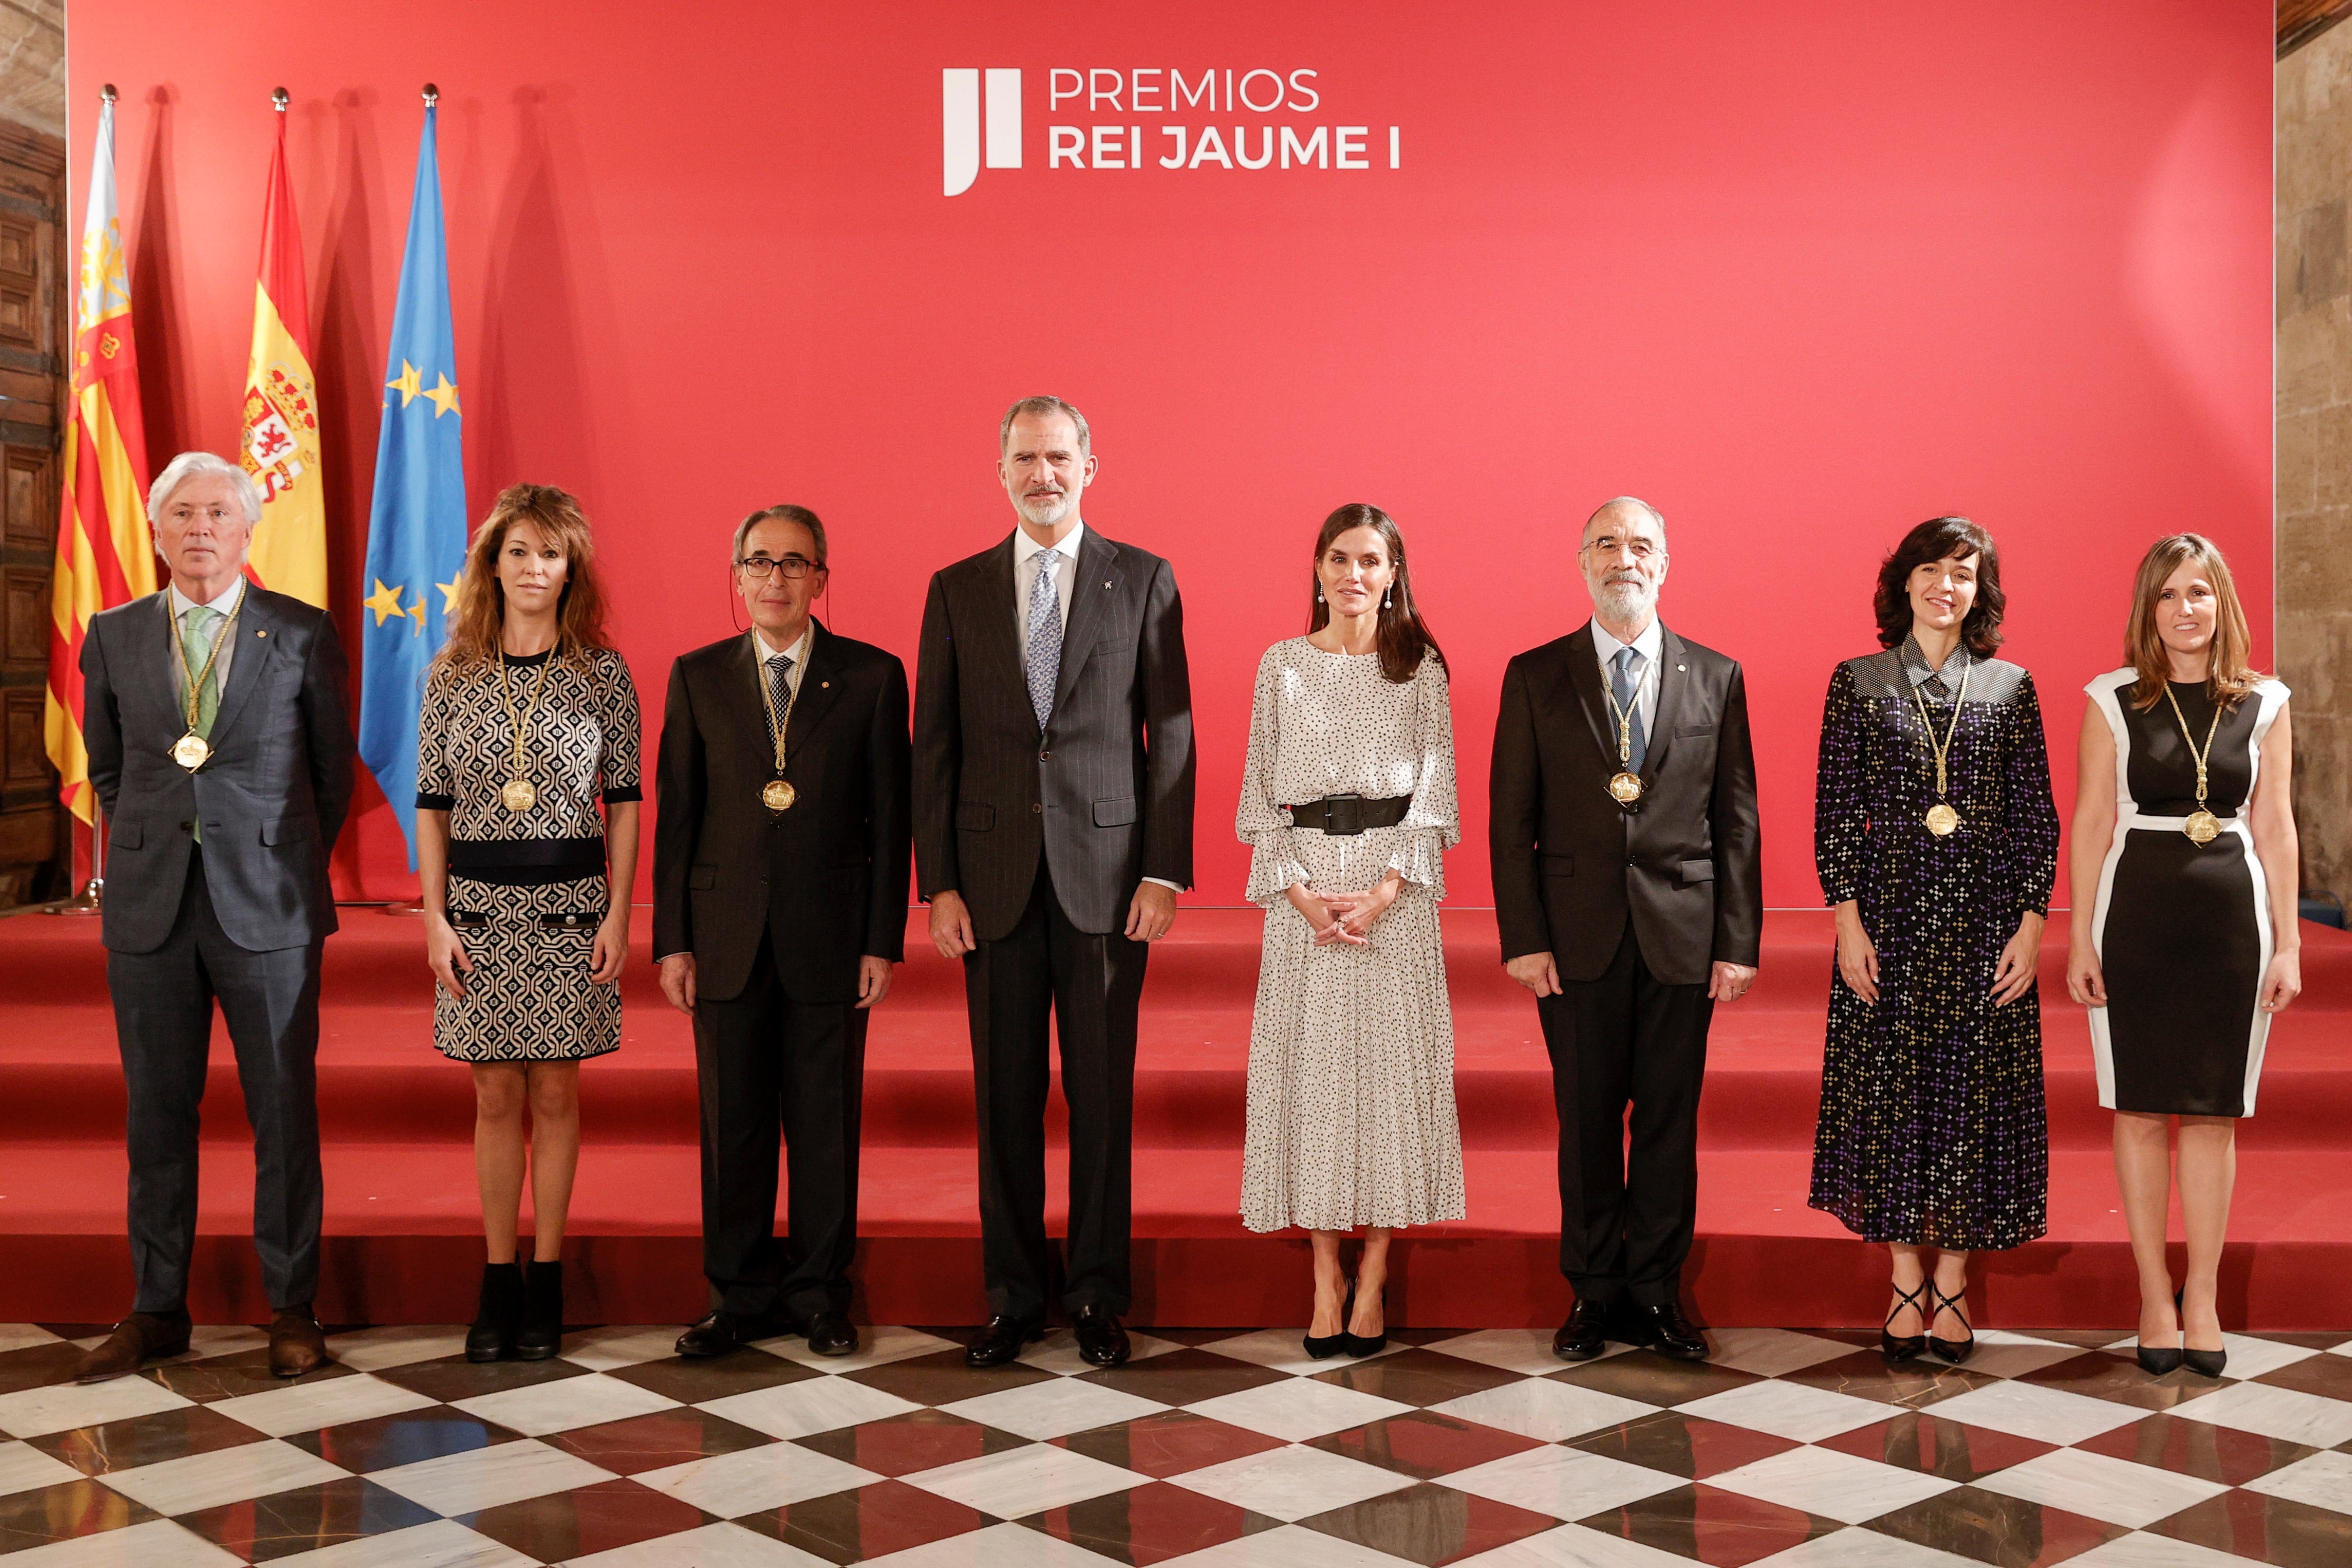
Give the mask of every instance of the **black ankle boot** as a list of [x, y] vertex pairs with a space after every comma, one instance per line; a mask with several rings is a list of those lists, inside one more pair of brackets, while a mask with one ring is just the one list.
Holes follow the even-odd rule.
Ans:
[[488, 1264], [484, 1268], [477, 1316], [467, 1335], [465, 1353], [470, 1363], [488, 1363], [513, 1356], [524, 1295], [524, 1279], [520, 1263]]
[[523, 1278], [520, 1327], [515, 1338], [515, 1353], [520, 1360], [532, 1361], [552, 1358], [559, 1352], [563, 1316], [562, 1274], [561, 1261], [531, 1261]]

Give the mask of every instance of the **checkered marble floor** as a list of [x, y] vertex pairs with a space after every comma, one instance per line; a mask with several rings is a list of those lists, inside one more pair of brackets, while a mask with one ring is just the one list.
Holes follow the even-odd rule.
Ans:
[[269, 1379], [255, 1330], [201, 1329], [189, 1355], [138, 1376], [87, 1388], [58, 1384], [89, 1327], [0, 1325], [0, 1561], [7, 1568], [189, 1568], [257, 1562], [299, 1568], [488, 1568], [548, 1563], [598, 1568], [783, 1568], [870, 1563], [898, 1568], [1101, 1568], [1104, 1563], [1211, 1568], [1370, 1568], [1474, 1563], [1484, 1568], [1956, 1568], [2078, 1563], [2088, 1568], [2340, 1568], [2352, 1563], [2352, 1343], [2326, 1334], [2232, 1338], [2228, 1379], [2147, 1378], [2104, 1335], [1990, 1333], [1966, 1368], [1885, 1365], [1864, 1333], [1716, 1330], [1712, 1362], [1687, 1365], [1619, 1346], [1596, 1363], [1563, 1367], [1541, 1331], [1417, 1331], [1366, 1363], [1306, 1361], [1295, 1331], [1152, 1331], [1122, 1369], [1088, 1370], [1062, 1334], [998, 1372], [965, 1369], [955, 1331], [872, 1328], [857, 1357], [826, 1362], [785, 1338], [710, 1363], [673, 1359], [674, 1325], [574, 1331], [559, 1361], [468, 1366], [454, 1328], [375, 1328], [332, 1337], [338, 1363], [291, 1384]]

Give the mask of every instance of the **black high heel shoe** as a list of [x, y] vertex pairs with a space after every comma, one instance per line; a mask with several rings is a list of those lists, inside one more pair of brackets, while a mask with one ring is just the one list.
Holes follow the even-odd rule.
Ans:
[[1339, 1332], [1327, 1336], [1304, 1335], [1302, 1345], [1307, 1356], [1318, 1361], [1328, 1359], [1347, 1350], [1351, 1339], [1345, 1327], [1351, 1310], [1354, 1291], [1351, 1280], [1344, 1295], [1340, 1316], [1343, 1327]]
[[[2184, 1352], [2182, 1348], [2154, 1348], [2136, 1343], [2136, 1358], [2140, 1369], [2153, 1376], [2164, 1376], [2177, 1370], [2183, 1364]], [[2176, 1292], [2176, 1333], [2182, 1333], [2178, 1319], [2180, 1302], [2179, 1293]]]
[[[1387, 1341], [1385, 1323], [1385, 1285], [1379, 1295], [1382, 1310], [1383, 1330], [1378, 1336], [1359, 1336], [1350, 1331], [1342, 1335], [1346, 1353], [1352, 1359], [1363, 1359], [1378, 1353], [1385, 1347]], [[1349, 1318], [1352, 1321], [1352, 1300]]]
[[1888, 1314], [1881, 1331], [1880, 1349], [1888, 1362], [1908, 1361], [1919, 1355], [1927, 1345], [1927, 1337], [1924, 1332], [1907, 1336], [1895, 1336], [1889, 1331], [1895, 1318], [1906, 1305], [1919, 1312], [1928, 1327], [1932, 1325], [1932, 1315], [1918, 1299], [1920, 1292], [1928, 1289], [1929, 1281], [1923, 1279], [1920, 1286], [1907, 1292], [1895, 1287], [1898, 1301]]
[[[2227, 1361], [2227, 1348], [2208, 1351], [2187, 1348], [2185, 1344], [2185, 1321], [2182, 1327], [2183, 1348], [2180, 1352], [2180, 1363], [2200, 1375], [2218, 1379], [2224, 1375]], [[2175, 1300], [2177, 1313], [2182, 1312], [2182, 1298], [2185, 1293], [2185, 1286], [2182, 1290], [2177, 1291]]]
[[[1976, 1342], [1972, 1326], [1968, 1320], [1965, 1308], [1965, 1289], [1957, 1297], [1945, 1294], [1931, 1278], [1927, 1281], [1935, 1307], [1929, 1317], [1929, 1332], [1926, 1339], [1928, 1348], [1937, 1356], [1955, 1365], [1964, 1363], [1973, 1352]], [[1970, 1331], [1967, 1340], [1947, 1341], [1931, 1333], [1935, 1319], [1947, 1308], [1950, 1309]]]

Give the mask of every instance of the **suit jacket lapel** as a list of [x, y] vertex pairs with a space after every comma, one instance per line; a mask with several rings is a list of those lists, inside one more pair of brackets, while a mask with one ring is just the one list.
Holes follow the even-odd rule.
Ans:
[[248, 583], [244, 591], [244, 603], [235, 626], [224, 631], [233, 631], [238, 641], [233, 649], [223, 648], [221, 655], [230, 662], [212, 733], [215, 741], [229, 731], [275, 653], [282, 624], [264, 601], [259, 591]]
[[982, 573], [983, 600], [971, 637], [971, 656], [976, 662], [992, 660], [1000, 666], [998, 673], [992, 678], [982, 670], [981, 679], [992, 686], [1007, 679], [1020, 694], [1024, 710], [1028, 705], [1016, 601], [1013, 540], [1010, 534], [988, 557]]
[[832, 647], [833, 635], [820, 623], [814, 622], [807, 667], [802, 673], [799, 688], [793, 700], [786, 735], [788, 753], [804, 744], [808, 737], [839, 699], [839, 688], [830, 683], [837, 673], [838, 652]]
[[1065, 631], [1056, 683], [1055, 706], [1057, 710], [1070, 699], [1076, 679], [1099, 635], [1121, 575], [1116, 569], [1116, 550], [1090, 526], [1087, 531], [1075, 569], [1069, 614]]
[[1687, 697], [1688, 677], [1683, 667], [1685, 663], [1684, 646], [1676, 636], [1662, 625], [1657, 698], [1652, 731], [1647, 738], [1643, 773], [1645, 782], [1658, 778], [1674, 732], [1679, 725]]
[[1569, 681], [1576, 695], [1605, 764], [1613, 772], [1617, 766], [1618, 752], [1614, 739], [1616, 727], [1601, 679], [1591, 627], [1589, 622], [1568, 638]]
[[748, 631], [737, 640], [728, 660], [721, 698], [723, 721], [752, 739], [752, 754], [761, 759], [759, 771], [763, 781], [772, 771], [773, 743], [763, 691], [766, 676], [761, 649], [755, 637]]

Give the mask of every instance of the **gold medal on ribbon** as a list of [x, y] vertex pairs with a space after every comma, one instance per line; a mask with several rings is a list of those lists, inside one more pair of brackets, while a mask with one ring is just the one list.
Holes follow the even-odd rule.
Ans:
[[[1604, 669], [1601, 683], [1604, 695], [1617, 721], [1620, 769], [1607, 782], [1606, 788], [1615, 802], [1629, 810], [1639, 803], [1646, 784], [1632, 765], [1631, 731], [1641, 696], [1640, 684], [1636, 685], [1632, 706], [1620, 706], [1613, 687]], [[1645, 681], [1656, 662], [1652, 660], [1644, 668], [1643, 678]]]
[[207, 741], [191, 731], [181, 737], [171, 748], [172, 758], [179, 765], [192, 773], [201, 768], [209, 758], [211, 751]]
[[2222, 830], [2221, 820], [2211, 812], [2200, 809], [2189, 816], [2184, 822], [2183, 830], [2186, 836], [2200, 847], [2209, 844], [2218, 837]]
[[508, 679], [507, 656], [501, 647], [498, 658], [501, 700], [512, 734], [509, 777], [499, 791], [499, 803], [508, 811], [518, 814], [530, 811], [537, 802], [536, 787], [526, 775], [526, 735], [545, 692], [549, 669], [561, 655], [561, 638], [542, 657], [529, 704], [519, 716], [515, 710]]
[[[763, 786], [760, 795], [766, 808], [778, 816], [796, 804], [797, 788], [782, 776], [787, 769], [787, 738], [792, 710], [797, 697], [798, 684], [788, 680], [785, 704], [779, 713], [770, 681], [764, 678], [764, 662], [758, 636], [754, 632], [752, 647], [753, 668], [770, 725], [776, 776]], [[811, 638], [806, 631], [793, 647], [805, 656]]]
[[1972, 658], [1964, 665], [1963, 675], [1954, 700], [1953, 716], [1940, 742], [1937, 738], [1920, 687], [1915, 685], [1911, 689], [1935, 763], [1937, 803], [1924, 814], [1924, 824], [1930, 833], [1937, 837], [1950, 837], [1962, 824], [1960, 814], [1945, 798], [1948, 793], [1948, 755], [1955, 736], [1973, 668]]
[[536, 788], [527, 778], [510, 778], [500, 789], [499, 797], [501, 805], [510, 812], [520, 813], [530, 811], [536, 803]]
[[207, 739], [197, 732], [200, 719], [202, 689], [211, 679], [221, 653], [233, 636], [246, 600], [242, 592], [214, 640], [201, 670], [190, 671], [174, 617], [166, 617], [167, 641], [173, 666], [181, 682], [186, 731], [168, 752], [176, 763], [192, 773], [202, 768], [212, 754]]
[[1961, 818], [1956, 809], [1948, 804], [1939, 802], [1925, 815], [1925, 824], [1930, 833], [1939, 837], [1947, 837], [1954, 833], [1960, 826]]
[[791, 808], [796, 800], [796, 790], [791, 783], [778, 777], [766, 784], [761, 792], [762, 804], [772, 812], [781, 813]]
[[1612, 776], [1607, 786], [1612, 796], [1622, 805], [1629, 805], [1638, 802], [1644, 791], [1643, 781], [1636, 774], [1629, 771], [1620, 771]]
[[2200, 848], [2210, 843], [2223, 832], [2221, 819], [2207, 808], [2208, 786], [2208, 761], [2225, 705], [2217, 702], [2202, 751], [2199, 747], [2188, 726], [2185, 717], [2168, 681], [2165, 689], [2196, 767], [2195, 797], [2199, 808], [2183, 820], [2183, 833]]

